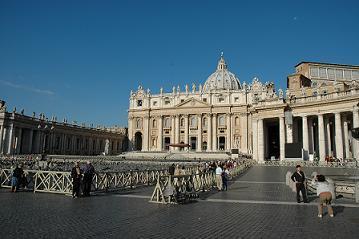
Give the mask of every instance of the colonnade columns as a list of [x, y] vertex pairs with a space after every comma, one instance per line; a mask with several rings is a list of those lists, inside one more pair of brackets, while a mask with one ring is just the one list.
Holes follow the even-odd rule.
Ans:
[[349, 142], [348, 125], [347, 118], [345, 117], [343, 125], [344, 127], [344, 140], [345, 154], [345, 158], [349, 158], [350, 156]]
[[200, 113], [198, 116], [198, 125], [197, 138], [198, 142], [197, 147], [197, 151], [200, 152], [202, 151], [202, 116]]
[[[175, 142], [176, 144], [180, 143], [180, 116], [178, 115], [176, 115], [175, 120]], [[178, 151], [181, 149], [178, 147], [176, 147], [175, 150]]]
[[9, 134], [8, 138], [9, 137], [8, 143], [7, 154], [12, 154], [13, 152], [13, 147], [14, 137], [15, 129], [13, 124], [12, 123], [10, 129]]
[[327, 144], [328, 152], [328, 156], [332, 156], [331, 140], [331, 136], [330, 123], [329, 116], [326, 121], [326, 126], [327, 138], [327, 142], [326, 140]]
[[284, 117], [282, 116], [280, 117], [279, 118], [279, 125], [280, 147], [280, 160], [284, 160], [285, 158], [285, 124]]
[[[129, 139], [128, 144], [128, 150], [131, 151], [133, 150], [133, 117], [129, 117], [128, 122], [128, 141]], [[96, 147], [95, 151], [97, 149]]]
[[335, 133], [336, 151], [336, 157], [340, 159], [343, 159], [343, 144], [342, 129], [341, 116], [340, 112], [336, 112], [338, 113], [335, 113]]
[[252, 121], [252, 141], [253, 149], [252, 147], [253, 160], [258, 161], [258, 126], [257, 121], [258, 120], [254, 119]]
[[302, 116], [302, 127], [303, 133], [302, 131], [303, 139], [303, 155], [304, 153], [303, 158], [305, 160], [307, 160], [309, 155], [309, 144], [308, 127], [308, 119], [306, 115], [304, 116]]
[[227, 138], [226, 142], [227, 140], [227, 145], [226, 145], [227, 150], [231, 150], [231, 114], [229, 114], [231, 113], [227, 114], [227, 122], [226, 127], [227, 125], [226, 129], [227, 137], [225, 138]]
[[4, 127], [2, 124], [0, 127], [0, 154], [4, 153], [3, 152], [3, 140], [4, 142], [3, 138], [4, 132]]
[[34, 130], [30, 129], [29, 134], [29, 139], [28, 143], [29, 141], [28, 148], [28, 153], [30, 153], [30, 154], [34, 152], [32, 152], [33, 138], [33, 131]]
[[157, 144], [158, 146], [157, 150], [160, 151], [164, 150], [163, 149], [163, 120], [162, 116], [159, 116], [158, 123], [158, 140]]
[[[353, 111], [353, 128], [359, 128], [359, 109], [358, 105], [355, 105]], [[353, 157], [357, 160], [359, 160], [359, 140], [353, 138]]]
[[258, 122], [258, 160], [259, 162], [263, 162], [264, 160], [264, 134], [263, 119], [259, 119]]
[[319, 150], [319, 159], [320, 161], [324, 161], [325, 159], [325, 141], [324, 124], [324, 118], [323, 114], [319, 114], [318, 117], [318, 132]]
[[210, 114], [209, 113], [207, 117], [208, 121], [207, 119], [208, 124], [207, 135], [207, 151], [211, 151], [212, 149], [212, 115]]
[[213, 114], [212, 123], [213, 121], [212, 140], [213, 146], [212, 150], [215, 151], [217, 151], [217, 114], [215, 114], [217, 113]]

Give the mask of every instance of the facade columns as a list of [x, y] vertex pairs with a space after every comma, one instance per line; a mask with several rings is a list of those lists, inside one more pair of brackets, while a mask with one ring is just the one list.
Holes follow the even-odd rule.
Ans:
[[218, 142], [217, 137], [217, 114], [213, 114], [212, 123], [213, 121], [212, 140], [213, 146], [212, 150], [215, 151], [219, 150], [217, 148], [217, 140]]
[[289, 143], [293, 143], [293, 124], [289, 125], [290, 124], [286, 124], [286, 142]]
[[346, 117], [344, 120], [344, 125], [343, 123], [344, 129], [344, 140], [345, 154], [345, 158], [350, 158], [349, 141], [348, 124]]
[[207, 119], [208, 124], [207, 133], [207, 151], [211, 151], [212, 149], [212, 116], [213, 115], [209, 114], [207, 116], [208, 121]]
[[[185, 137], [184, 142], [185, 144], [189, 144], [189, 115], [185, 115], [184, 122], [185, 120], [184, 124], [185, 128]], [[186, 149], [188, 150], [188, 146]]]
[[[175, 143], [178, 144], [180, 143], [180, 117], [181, 116], [177, 115], [175, 117]], [[178, 147], [176, 147], [175, 150], [178, 151], [181, 149]]]
[[200, 152], [202, 151], [202, 116], [200, 113], [197, 118], [198, 125], [197, 136], [198, 143], [197, 144], [197, 151]]
[[303, 133], [302, 131], [303, 139], [303, 160], [307, 160], [309, 156], [309, 144], [308, 127], [308, 119], [306, 115], [302, 117], [302, 127]]
[[263, 119], [259, 119], [258, 122], [258, 160], [259, 162], [263, 162], [264, 160], [264, 134]]
[[143, 144], [142, 151], [149, 151], [149, 118], [150, 117], [146, 116], [142, 119], [144, 119], [143, 124]]
[[158, 141], [157, 143], [158, 147], [158, 151], [162, 151], [163, 149], [163, 120], [162, 116], [163, 115], [159, 116], [158, 123]]
[[29, 138], [28, 143], [29, 141], [28, 149], [28, 153], [32, 154], [33, 153], [32, 150], [33, 146], [32, 148], [33, 142], [33, 129], [30, 129], [29, 132]]
[[[359, 128], [359, 109], [358, 105], [355, 105], [353, 111], [353, 128]], [[359, 140], [353, 138], [353, 158], [356, 158], [354, 159], [359, 160]]]
[[335, 136], [336, 154], [336, 158], [341, 159], [343, 159], [343, 144], [342, 129], [341, 116], [340, 112], [336, 112], [338, 113], [335, 113]]
[[1, 125], [0, 128], [0, 154], [4, 153], [3, 152], [3, 147], [4, 139], [3, 141], [4, 131], [4, 125]]
[[[173, 116], [171, 116], [171, 136], [170, 143], [173, 144], [175, 143], [175, 117]], [[173, 148], [174, 147], [170, 147], [171, 151]]]
[[258, 124], [256, 119], [253, 119], [252, 122], [252, 154], [253, 160], [258, 161]]
[[331, 135], [330, 120], [328, 116], [326, 124], [327, 138], [327, 142], [326, 140], [327, 144], [328, 152], [328, 156], [332, 156], [331, 140]]
[[129, 138], [128, 143], [128, 150], [131, 151], [133, 150], [133, 117], [129, 117], [128, 120], [128, 140]]
[[280, 144], [280, 161], [285, 160], [285, 125], [284, 116], [280, 116], [279, 119], [279, 128]]
[[320, 161], [324, 161], [325, 159], [325, 141], [324, 124], [324, 116], [323, 114], [319, 114], [318, 117], [318, 132], [319, 150], [319, 159]]
[[227, 114], [227, 122], [226, 127], [227, 125], [226, 129], [227, 137], [225, 138], [227, 138], [226, 142], [227, 140], [227, 145], [226, 145], [227, 150], [231, 150], [232, 146], [231, 148], [231, 114], [229, 114], [231, 113]]

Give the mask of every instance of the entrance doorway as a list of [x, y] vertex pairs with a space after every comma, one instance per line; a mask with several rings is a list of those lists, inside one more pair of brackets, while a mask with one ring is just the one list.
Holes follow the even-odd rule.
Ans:
[[135, 135], [135, 150], [137, 151], [141, 151], [142, 149], [142, 133], [140, 132], [136, 132]]
[[266, 141], [265, 146], [269, 147], [266, 150], [266, 157], [264, 158], [271, 159], [273, 156], [276, 160], [277, 159], [280, 157], [280, 147], [279, 128], [279, 121], [277, 120], [275, 121], [269, 121], [265, 123], [266, 129]]
[[191, 137], [190, 140], [191, 150], [196, 150], [197, 146], [197, 138], [195, 137]]
[[164, 138], [165, 150], [167, 150], [167, 152], [170, 148], [170, 146], [169, 146], [171, 142], [170, 141], [170, 137], [166, 137]]
[[224, 136], [220, 136], [219, 139], [219, 150], [225, 150], [225, 148], [226, 138]]

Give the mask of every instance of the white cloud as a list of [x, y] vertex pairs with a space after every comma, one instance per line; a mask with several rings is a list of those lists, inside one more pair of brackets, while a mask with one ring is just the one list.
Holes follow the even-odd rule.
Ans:
[[50, 95], [54, 95], [55, 93], [53, 91], [45, 89], [34, 88], [34, 87], [24, 85], [13, 83], [8, 81], [0, 80], [0, 84], [1, 82], [2, 84], [13, 88], [20, 89], [36, 93]]

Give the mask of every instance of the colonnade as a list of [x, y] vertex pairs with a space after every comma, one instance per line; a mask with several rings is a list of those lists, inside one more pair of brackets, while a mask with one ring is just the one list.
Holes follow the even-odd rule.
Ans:
[[[328, 113], [310, 114], [302, 114], [295, 116], [296, 119], [301, 120], [302, 124], [301, 132], [300, 133], [292, 131], [296, 128], [291, 125], [286, 124], [284, 116], [278, 117], [279, 125], [279, 134], [280, 160], [284, 160], [286, 155], [285, 150], [285, 143], [293, 143], [293, 134], [301, 135], [301, 138], [297, 139], [302, 144], [303, 156], [303, 160], [308, 160], [310, 154], [314, 154], [315, 152], [320, 161], [324, 161], [326, 157], [334, 157], [338, 159], [353, 158], [359, 159], [359, 145], [358, 140], [351, 137], [349, 132], [350, 130], [349, 125], [353, 128], [359, 128], [359, 113], [358, 106], [355, 105], [352, 112], [344, 111], [337, 111]], [[265, 124], [266, 118], [253, 118], [252, 121], [253, 153], [253, 158], [259, 161], [265, 161], [265, 149], [266, 145], [265, 138]]]

